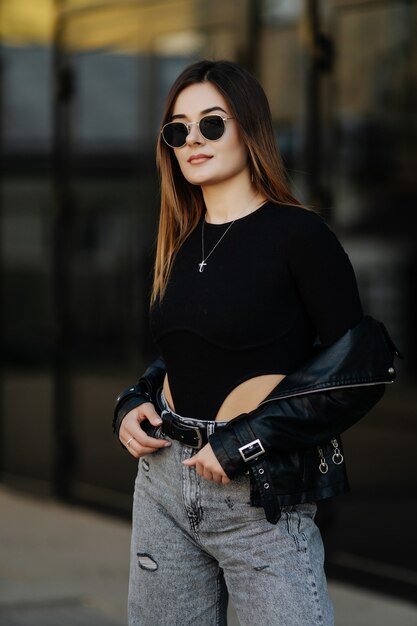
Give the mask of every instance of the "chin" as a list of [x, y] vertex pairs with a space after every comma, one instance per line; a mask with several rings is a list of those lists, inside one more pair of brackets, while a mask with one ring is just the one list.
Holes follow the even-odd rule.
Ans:
[[187, 174], [183, 173], [185, 178], [190, 184], [197, 185], [209, 185], [218, 182], [218, 177], [205, 175], [201, 174], [201, 175], [187, 173]]
[[214, 174], [205, 174], [202, 172], [183, 172], [184, 177], [190, 184], [204, 186], [208, 186], [217, 184], [222, 183], [234, 177], [234, 174], [228, 174], [222, 173]]

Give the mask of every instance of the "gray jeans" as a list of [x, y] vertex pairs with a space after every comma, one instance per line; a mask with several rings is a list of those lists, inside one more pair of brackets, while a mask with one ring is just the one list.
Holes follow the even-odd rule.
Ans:
[[195, 453], [194, 449], [173, 441], [171, 446], [140, 459], [134, 494], [129, 593], [129, 626], [205, 626], [226, 625], [227, 602], [229, 593], [242, 626], [261, 624], [272, 626], [333, 626], [333, 612], [323, 568], [324, 552], [320, 533], [314, 521], [316, 503], [284, 506], [279, 524], [271, 525], [265, 518], [263, 509], [249, 505], [250, 481], [248, 474], [241, 476], [224, 486], [202, 478], [192, 469], [182, 465], [181, 461], [189, 458]]

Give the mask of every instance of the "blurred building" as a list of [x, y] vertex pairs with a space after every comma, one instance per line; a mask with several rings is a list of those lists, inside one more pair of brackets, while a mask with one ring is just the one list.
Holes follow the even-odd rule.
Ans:
[[[269, 97], [277, 136], [296, 196], [320, 209], [345, 246], [355, 267], [365, 311], [383, 320], [406, 357], [399, 367], [400, 381], [375, 410], [347, 436], [353, 486], [362, 501], [347, 500], [352, 520], [372, 493], [376, 508], [386, 506], [387, 490], [415, 507], [416, 479], [412, 459], [415, 454], [417, 391], [416, 385], [416, 228], [413, 220], [417, 196], [417, 89], [416, 0], [397, 0], [117, 0], [0, 0], [0, 318], [1, 360], [0, 472], [7, 483], [129, 513], [135, 465], [113, 440], [110, 428], [112, 408], [117, 392], [136, 379], [156, 353], [148, 331], [148, 302], [158, 211], [158, 183], [154, 163], [154, 151], [164, 99], [170, 84], [182, 68], [197, 58], [227, 58], [242, 63], [258, 76]], [[379, 539], [371, 522], [376, 543], [367, 567], [383, 554], [390, 566], [406, 571], [414, 568], [408, 546], [396, 543], [386, 554], [385, 532]], [[333, 526], [337, 544], [343, 534], [350, 555], [359, 544], [346, 535], [340, 508]], [[339, 553], [339, 566], [350, 567]]]

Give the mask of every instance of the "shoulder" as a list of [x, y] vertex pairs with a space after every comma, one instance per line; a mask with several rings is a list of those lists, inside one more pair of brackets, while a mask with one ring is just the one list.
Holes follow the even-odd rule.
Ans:
[[291, 267], [305, 270], [309, 268], [326, 268], [327, 273], [331, 266], [337, 268], [350, 262], [348, 256], [336, 234], [327, 223], [324, 217], [312, 210], [307, 209], [301, 206], [284, 205], [269, 203], [267, 210], [269, 216], [271, 231], [280, 234], [280, 238], [286, 252]]
[[306, 241], [316, 238], [335, 238], [335, 235], [326, 222], [325, 218], [316, 212], [302, 206], [281, 204], [269, 202], [265, 205], [264, 215], [271, 227], [279, 228], [282, 233], [291, 240], [297, 240]]
[[323, 217], [315, 211], [299, 205], [294, 205], [282, 204], [271, 202], [267, 202], [262, 207], [266, 217], [270, 219], [274, 219], [284, 221], [290, 226], [299, 227], [317, 224], [325, 224], [325, 221]]

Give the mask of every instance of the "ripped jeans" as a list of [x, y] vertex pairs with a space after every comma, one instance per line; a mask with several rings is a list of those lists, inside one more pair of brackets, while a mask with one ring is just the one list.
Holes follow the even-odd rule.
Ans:
[[314, 521], [316, 503], [285, 506], [278, 524], [274, 525], [266, 521], [263, 508], [249, 506], [250, 478], [245, 474], [224, 485], [201, 478], [194, 469], [182, 465], [181, 461], [189, 458], [197, 451], [174, 440], [170, 448], [161, 449], [140, 459], [134, 494], [128, 610], [130, 626], [222, 626], [227, 624], [227, 602], [230, 595], [241, 626], [264, 624], [271, 626], [333, 626], [333, 612], [323, 568], [324, 552], [320, 533]]

